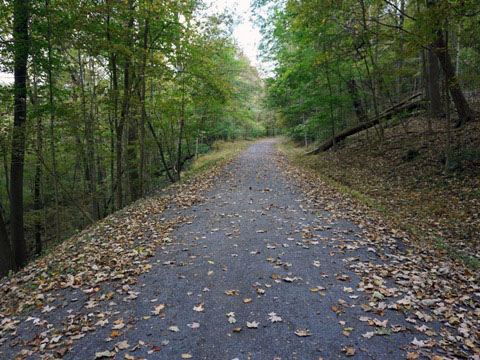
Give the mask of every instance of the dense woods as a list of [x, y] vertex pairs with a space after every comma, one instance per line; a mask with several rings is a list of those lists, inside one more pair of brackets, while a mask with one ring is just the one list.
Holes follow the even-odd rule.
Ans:
[[162, 184], [179, 181], [182, 172], [194, 157], [208, 150], [214, 140], [261, 136], [265, 129], [259, 107], [263, 84], [257, 72], [235, 44], [231, 34], [232, 16], [225, 14], [212, 15], [200, 1], [129, 0], [125, 1], [97, 0], [82, 1], [58, 0], [33, 1], [16, 0], [0, 4], [0, 56], [2, 74], [14, 73], [14, 83], [3, 82], [0, 89], [2, 175], [0, 181], [0, 275], [24, 265], [28, 259], [87, 225], [140, 198]]
[[389, 216], [391, 223], [408, 232], [413, 239], [464, 261], [478, 269], [480, 262], [478, 229], [480, 225], [479, 195], [480, 167], [480, 130], [478, 121], [480, 72], [480, 35], [478, 24], [480, 17], [480, 3], [476, 1], [414, 0], [273, 1], [258, 0], [254, 2], [257, 21], [261, 26], [264, 36], [262, 47], [264, 57], [272, 62], [274, 71], [266, 81], [266, 101], [290, 136], [301, 148], [297, 160], [329, 182], [334, 182], [340, 190], [352, 193], [364, 203]]
[[[265, 37], [263, 45], [264, 56], [275, 64], [274, 76], [268, 80], [268, 101], [270, 106], [281, 113], [283, 123], [294, 138], [307, 144], [314, 140], [329, 141], [332, 146], [346, 138], [337, 134], [347, 131], [350, 135], [369, 128], [373, 138], [383, 142], [385, 128], [389, 122], [401, 122], [404, 114], [427, 107], [430, 116], [426, 117], [425, 128], [432, 132], [432, 122], [442, 122], [443, 128], [460, 127], [474, 118], [473, 102], [478, 93], [480, 51], [478, 25], [480, 6], [477, 1], [407, 0], [288, 1], [284, 2], [257, 0], [255, 3], [258, 21], [262, 26]], [[417, 93], [422, 93], [423, 103], [416, 102], [414, 107], [404, 101]], [[330, 148], [322, 145], [318, 151]], [[398, 107], [397, 111], [388, 111]]]

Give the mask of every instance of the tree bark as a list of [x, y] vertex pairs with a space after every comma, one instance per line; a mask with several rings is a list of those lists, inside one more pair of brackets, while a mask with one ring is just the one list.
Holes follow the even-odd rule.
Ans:
[[53, 179], [54, 183], [55, 211], [55, 230], [56, 240], [59, 241], [60, 235], [59, 191], [58, 188], [58, 180], [56, 164], [55, 137], [54, 127], [55, 119], [54, 96], [54, 88], [52, 72], [52, 52], [51, 35], [50, 10], [50, 0], [45, 0], [45, 6], [47, 17], [47, 40], [48, 64], [47, 69], [49, 100], [50, 128], [50, 142], [52, 166], [54, 177]]
[[440, 62], [447, 82], [447, 86], [459, 116], [459, 120], [454, 126], [458, 127], [473, 119], [474, 115], [465, 97], [458, 81], [452, 61], [442, 32], [440, 32], [437, 37], [437, 38], [433, 44], [433, 48]]
[[7, 229], [4, 221], [3, 214], [3, 210], [0, 204], [0, 278], [8, 274], [9, 270], [16, 270], [12, 249], [8, 237]]
[[360, 99], [360, 97], [358, 93], [358, 90], [355, 79], [352, 79], [347, 82], [347, 88], [353, 103], [354, 108], [357, 118], [360, 123], [365, 122], [369, 119], [368, 118], [366, 114]]
[[90, 81], [91, 82], [90, 89], [90, 110], [88, 115], [87, 110], [85, 84], [85, 73], [86, 75], [85, 66], [81, 54], [81, 50], [78, 51], [78, 56], [80, 79], [82, 101], [82, 111], [83, 121], [85, 125], [84, 132], [86, 143], [86, 159], [85, 163], [86, 167], [85, 172], [88, 184], [88, 189], [91, 197], [92, 215], [92, 219], [97, 220], [100, 218], [98, 196], [96, 186], [97, 179], [96, 176], [95, 155], [93, 125], [94, 119], [95, 83], [95, 71], [93, 61], [90, 64], [90, 74], [91, 72]]
[[128, 167], [127, 172], [128, 176], [128, 180], [130, 191], [130, 197], [131, 201], [136, 201], [139, 197], [139, 177], [137, 155], [138, 136], [136, 116], [136, 112], [132, 111], [132, 113], [128, 120], [127, 138], [128, 142], [127, 151], [127, 157]]
[[29, 0], [14, 0], [14, 23], [13, 30], [14, 52], [14, 121], [12, 135], [12, 145], [10, 187], [10, 192], [11, 198], [10, 205], [11, 227], [11, 234], [15, 257], [15, 266], [20, 267], [25, 266], [27, 259], [27, 248], [24, 234], [23, 193], [24, 169], [25, 143], [25, 124], [27, 112], [26, 96], [27, 94], [26, 82], [27, 78], [27, 62], [29, 53], [28, 38]]
[[145, 163], [145, 123], [147, 115], [146, 112], [146, 69], [148, 57], [148, 39], [150, 28], [150, 18], [153, 4], [153, 0], [148, 1], [148, 10], [145, 19], [143, 38], [143, 53], [141, 70], [140, 74], [141, 80], [141, 85], [140, 96], [141, 108], [140, 131], [140, 149], [139, 184], [139, 196], [143, 196], [145, 190], [144, 187], [145, 169], [144, 171]]
[[117, 125], [116, 130], [117, 138], [116, 136], [117, 162], [117, 204], [118, 208], [123, 208], [123, 203], [122, 165], [123, 155], [123, 132], [125, 124], [127, 123], [130, 109], [130, 99], [131, 93], [130, 89], [131, 85], [131, 57], [128, 51], [131, 51], [132, 41], [132, 36], [131, 31], [133, 27], [134, 21], [132, 14], [134, 6], [134, 0], [129, 0], [128, 5], [130, 13], [130, 17], [128, 21], [127, 30], [127, 42], [126, 40], [127, 48], [127, 54], [125, 54], [124, 75], [124, 84], [122, 104], [119, 123]]
[[36, 72], [34, 64], [33, 87], [33, 94], [32, 103], [34, 107], [34, 115], [36, 119], [36, 160], [35, 165], [34, 188], [34, 202], [35, 218], [34, 222], [35, 240], [35, 254], [39, 255], [42, 251], [42, 222], [40, 216], [40, 212], [43, 207], [41, 194], [42, 165], [41, 161], [43, 154], [43, 136], [42, 119], [38, 107], [38, 96]]
[[443, 32], [444, 30], [440, 21], [438, 4], [438, 0], [427, 0], [427, 7], [433, 10], [432, 16], [434, 16], [435, 23], [433, 29], [435, 39], [431, 45], [431, 50], [435, 53], [439, 60], [446, 80], [446, 84], [456, 108], [459, 118], [456, 127], [463, 125], [464, 123], [473, 119], [474, 115], [463, 93], [457, 78], [455, 68], [453, 64]]
[[[111, 173], [112, 178], [111, 187], [112, 192], [111, 197], [113, 198], [117, 196], [115, 207], [115, 201], [112, 201], [112, 211], [122, 207], [122, 196], [120, 190], [120, 196], [118, 196], [119, 192], [115, 191], [121, 181], [121, 177], [122, 171], [121, 166], [121, 153], [119, 158], [118, 155], [118, 140], [120, 137], [120, 152], [121, 150], [121, 144], [122, 134], [117, 133], [119, 129], [118, 108], [118, 85], [117, 62], [117, 57], [112, 42], [110, 25], [111, 13], [111, 0], [107, 0], [106, 4], [107, 6], [106, 13], [107, 11], [106, 36], [110, 48], [109, 61], [109, 65], [111, 74], [112, 101], [113, 105], [111, 131], [111, 149], [112, 153], [111, 166]], [[116, 163], [117, 167], [114, 177], [113, 168]]]
[[428, 88], [429, 110], [430, 116], [437, 117], [441, 109], [441, 105], [440, 82], [440, 70], [437, 58], [432, 50], [427, 51], [428, 65]]

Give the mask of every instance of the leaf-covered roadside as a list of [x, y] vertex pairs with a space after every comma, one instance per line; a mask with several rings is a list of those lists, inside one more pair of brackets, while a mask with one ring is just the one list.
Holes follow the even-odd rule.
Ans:
[[[390, 223], [387, 219], [371, 208], [347, 195], [339, 192], [335, 187], [321, 180], [316, 171], [295, 165], [292, 158], [282, 160], [292, 183], [300, 184], [314, 208], [324, 209], [339, 217], [353, 221], [365, 231], [366, 241], [336, 245], [342, 254], [362, 246], [367, 246], [369, 251], [377, 253], [383, 261], [379, 263], [363, 262], [354, 257], [344, 258], [344, 265], [358, 275], [361, 279], [358, 288], [371, 295], [369, 302], [361, 306], [367, 316], [359, 321], [372, 321], [370, 314], [384, 316], [386, 311], [397, 311], [405, 315], [405, 320], [427, 336], [427, 340], [413, 340], [413, 349], [407, 349], [407, 358], [415, 359], [422, 355], [432, 358], [441, 359], [438, 355], [432, 355], [431, 351], [445, 354], [446, 358], [480, 358], [480, 291], [478, 274], [464, 264], [449, 257], [437, 250], [420, 246], [417, 242], [411, 241], [410, 235]], [[397, 329], [393, 328], [381, 332], [362, 334], [367, 340], [375, 335], [386, 335], [385, 331], [406, 331], [406, 329]], [[339, 314], [348, 311], [348, 307], [340, 304], [332, 310]], [[439, 320], [442, 324], [440, 331], [435, 331], [428, 323]], [[387, 282], [393, 282], [395, 286], [389, 287]], [[350, 281], [345, 278], [339, 280]]]
[[[46, 330], [25, 345], [29, 345], [30, 349], [24, 349], [17, 355], [21, 358], [39, 352], [43, 353], [47, 352], [55, 357], [62, 357], [73, 343], [98, 327], [104, 327], [111, 315], [103, 312], [101, 317], [93, 321], [77, 314], [82, 308], [93, 309], [101, 302], [110, 301], [117, 291], [126, 302], [136, 299], [137, 294], [130, 290], [130, 286], [137, 283], [137, 276], [148, 272], [152, 267], [149, 261], [158, 246], [171, 241], [168, 236], [177, 226], [188, 220], [181, 216], [164, 217], [164, 211], [169, 208], [185, 209], [196, 203], [203, 201], [203, 194], [208, 191], [222, 170], [247, 143], [245, 142], [237, 146], [229, 146], [227, 151], [219, 150], [220, 158], [202, 171], [186, 180], [172, 185], [153, 196], [137, 202], [97, 223], [61, 244], [47, 255], [33, 262], [13, 276], [0, 280], [0, 344], [16, 338], [18, 325], [22, 322], [31, 322], [32, 326], [39, 326]], [[63, 323], [64, 328], [53, 328], [44, 320], [29, 315], [33, 309], [46, 314], [58, 308], [64, 308], [68, 302], [77, 304], [66, 310], [69, 319]], [[66, 301], [69, 295], [65, 292], [73, 289], [79, 289], [82, 296]], [[120, 323], [115, 325], [119, 329], [126, 324]], [[14, 341], [11, 346], [19, 345]]]
[[441, 128], [442, 123], [434, 123], [434, 134], [426, 133], [423, 124], [425, 120], [421, 117], [410, 119], [407, 127], [408, 133], [399, 125], [386, 130], [387, 141], [380, 145], [364, 146], [365, 134], [360, 134], [348, 144], [332, 152], [328, 152], [312, 157], [296, 154], [295, 159], [301, 164], [318, 172], [322, 177], [332, 180], [350, 192], [355, 192], [361, 200], [374, 207], [388, 217], [393, 226], [408, 232], [411, 239], [423, 243], [423, 246], [434, 247], [461, 258], [474, 268], [480, 268], [480, 235], [478, 231], [480, 227], [480, 166], [479, 139], [473, 135], [479, 132], [479, 122], [473, 122], [460, 129], [453, 130], [453, 138], [458, 147], [454, 149], [456, 155], [451, 161], [456, 167], [450, 171], [444, 171], [444, 149], [443, 140], [446, 135]]

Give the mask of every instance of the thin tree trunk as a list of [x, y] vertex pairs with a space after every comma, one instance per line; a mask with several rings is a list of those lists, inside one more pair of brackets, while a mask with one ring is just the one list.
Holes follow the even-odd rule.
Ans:
[[[110, 186], [110, 198], [114, 200], [115, 192], [115, 131], [114, 124], [110, 110], [109, 109], [108, 120], [109, 118], [110, 138], [110, 160], [109, 158], [110, 166], [110, 179], [111, 177]], [[114, 201], [112, 201], [111, 211], [113, 212], [115, 209]], [[104, 210], [107, 211], [107, 209]]]
[[333, 147], [334, 149], [336, 144], [335, 131], [335, 121], [333, 109], [333, 93], [330, 78], [329, 64], [327, 60], [326, 62], [326, 72], [327, 84], [328, 86], [330, 99], [329, 100], [330, 116], [331, 124], [331, 128], [333, 143]]
[[97, 181], [98, 181], [95, 151], [95, 131], [94, 126], [97, 118], [96, 99], [96, 84], [95, 63], [93, 58], [91, 58], [90, 63], [91, 77], [90, 75], [91, 84], [90, 89], [91, 93], [90, 108], [90, 113], [88, 119], [88, 127], [87, 131], [88, 135], [87, 139], [87, 158], [90, 164], [89, 168], [90, 170], [90, 180], [91, 178], [90, 190], [92, 198], [92, 214], [94, 219], [96, 220], [100, 219], [100, 214], [99, 201], [97, 189]]
[[[125, 54], [124, 75], [124, 82], [123, 97], [119, 122], [116, 127], [117, 163], [117, 203], [119, 208], [122, 208], [124, 203], [123, 198], [122, 170], [123, 156], [123, 133], [124, 127], [128, 120], [130, 103], [131, 73], [130, 75], [131, 59], [130, 54]], [[133, 0], [129, 0], [128, 7], [129, 5], [130, 16], [127, 27], [127, 47], [130, 52], [132, 44], [132, 36], [131, 31], [133, 27], [134, 21], [132, 16], [134, 4]]]
[[165, 169], [167, 175], [170, 181], [173, 183], [175, 182], [175, 179], [171, 173], [167, 162], [165, 156], [164, 151], [162, 145], [157, 136], [150, 121], [147, 120], [147, 123], [156, 143], [160, 153], [162, 163]]
[[137, 129], [138, 125], [136, 119], [136, 111], [131, 111], [128, 121], [127, 146], [127, 162], [128, 166], [127, 170], [128, 176], [128, 180], [130, 192], [130, 197], [131, 201], [136, 201], [139, 197], [139, 173], [138, 168], [137, 153], [136, 149], [138, 144], [138, 133]]
[[429, 111], [431, 117], [437, 117], [441, 109], [440, 79], [440, 70], [437, 58], [432, 50], [428, 50], [427, 54], [428, 56], [428, 89], [429, 107]]
[[302, 113], [302, 121], [304, 128], [304, 146], [307, 147], [308, 145], [308, 137], [306, 123], [305, 115], [306, 114]]
[[[402, 39], [400, 36], [399, 41], [399, 47], [397, 67], [396, 87], [397, 97], [397, 101], [401, 100], [402, 94], [402, 86], [403, 80], [402, 71], [404, 63], [404, 59], [403, 52], [404, 44]], [[403, 29], [405, 17], [404, 15], [405, 7], [405, 0], [401, 0], [400, 2], [399, 21], [398, 26], [400, 30]]]
[[91, 61], [91, 75], [90, 79], [91, 85], [91, 90], [90, 110], [88, 115], [87, 110], [85, 84], [85, 68], [81, 54], [81, 49], [78, 52], [78, 58], [80, 74], [80, 79], [82, 102], [82, 111], [83, 121], [85, 125], [84, 132], [86, 143], [86, 167], [85, 171], [87, 179], [89, 192], [90, 193], [92, 210], [92, 219], [97, 220], [100, 218], [98, 201], [98, 196], [96, 188], [96, 170], [95, 161], [94, 140], [93, 127], [94, 113], [95, 83], [94, 66]]
[[446, 135], [447, 133], [446, 139], [445, 162], [445, 170], [450, 170], [452, 159], [451, 141], [452, 141], [451, 118], [450, 105], [449, 96], [447, 88], [448, 77], [444, 72], [445, 80], [445, 89], [444, 93], [446, 106]]
[[[116, 198], [116, 209], [123, 207], [123, 198], [121, 186], [122, 178], [122, 161], [121, 163], [122, 155], [122, 141], [123, 125], [121, 126], [121, 122], [118, 118], [118, 103], [119, 93], [118, 89], [117, 58], [112, 41], [110, 29], [111, 9], [111, 0], [107, 0], [107, 25], [106, 34], [110, 49], [109, 64], [111, 73], [112, 89], [113, 111], [113, 125], [115, 133], [115, 138], [112, 134], [111, 146], [115, 146], [115, 150], [112, 150], [116, 156], [115, 163], [116, 161], [116, 169], [115, 184], [113, 181], [113, 173], [112, 176], [112, 192], [116, 187], [117, 191], [115, 192]], [[112, 201], [112, 208], [115, 208], [115, 202]], [[121, 190], [118, 190], [119, 186]]]
[[[369, 86], [372, 93], [372, 98], [375, 115], [378, 118], [380, 114], [378, 103], [376, 88], [376, 82], [374, 76], [370, 70], [370, 68], [368, 64], [367, 57], [362, 54], [361, 53], [358, 48], [355, 48], [359, 56], [363, 59], [367, 73], [367, 78], [369, 82]], [[359, 0], [361, 6], [362, 12], [362, 18], [363, 26], [366, 32], [368, 29], [366, 11], [364, 0]], [[367, 49], [370, 60], [375, 71], [376, 71], [376, 63], [374, 57], [371, 53], [370, 44]], [[380, 120], [378, 124], [380, 131], [378, 134], [382, 141], [384, 137], [384, 130], [382, 124]], [[367, 38], [365, 43], [369, 44], [369, 40]], [[375, 15], [378, 16], [378, 10]]]
[[458, 31], [456, 37], [456, 66], [455, 64], [456, 74], [459, 79], [461, 75], [461, 68], [460, 64], [461, 56], [460, 58], [461, 46], [461, 35], [462, 27], [460, 23], [458, 26]]
[[33, 100], [34, 112], [36, 119], [36, 160], [35, 165], [34, 188], [34, 202], [35, 218], [34, 222], [35, 242], [35, 252], [38, 256], [42, 251], [42, 223], [40, 215], [40, 211], [42, 210], [43, 206], [41, 195], [41, 188], [42, 168], [41, 159], [43, 155], [43, 139], [42, 118], [40, 115], [38, 107], [38, 94], [36, 72], [34, 64], [33, 85]]
[[360, 99], [360, 97], [358, 93], [358, 90], [355, 79], [352, 79], [347, 82], [347, 88], [353, 103], [355, 113], [359, 122], [364, 122], [368, 120], [368, 118], [366, 114]]
[[47, 72], [48, 80], [49, 101], [50, 123], [50, 142], [52, 166], [54, 186], [55, 208], [55, 233], [56, 241], [59, 241], [60, 235], [59, 202], [58, 181], [56, 161], [55, 142], [54, 124], [55, 120], [55, 114], [53, 92], [54, 88], [52, 72], [52, 56], [51, 33], [50, 15], [49, 10], [50, 0], [46, 0], [45, 5], [47, 16], [47, 28], [48, 60]]
[[182, 95], [181, 112], [179, 128], [177, 148], [177, 159], [175, 168], [176, 176], [177, 180], [180, 180], [181, 176], [182, 164], [182, 141], [183, 133], [185, 122], [185, 83], [184, 72], [183, 74], [184, 69], [182, 67]]
[[143, 196], [144, 192], [145, 162], [145, 133], [146, 109], [145, 100], [146, 102], [146, 70], [148, 55], [148, 39], [150, 28], [150, 19], [152, 7], [153, 0], [150, 0], [148, 4], [148, 12], [146, 16], [145, 21], [143, 39], [143, 54], [141, 71], [140, 75], [141, 79], [141, 93], [140, 97], [141, 107], [140, 132], [140, 153], [139, 186], [139, 195]]

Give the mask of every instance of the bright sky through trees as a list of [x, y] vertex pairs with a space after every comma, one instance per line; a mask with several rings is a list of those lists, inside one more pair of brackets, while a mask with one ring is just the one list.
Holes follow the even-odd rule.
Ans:
[[[238, 21], [234, 30], [234, 36], [239, 45], [250, 60], [252, 64], [260, 70], [262, 67], [259, 60], [257, 59], [259, 43], [261, 39], [261, 35], [257, 27], [254, 25], [250, 19], [250, 8], [251, 2], [248, 0], [206, 0], [209, 9], [213, 12], [223, 11], [223, 10], [227, 9], [231, 10], [234, 15], [238, 17], [236, 20]], [[9, 83], [13, 82], [13, 74], [0, 72], [0, 83]]]
[[222, 11], [226, 9], [231, 10], [234, 15], [238, 17], [238, 24], [236, 24], [233, 34], [236, 40], [253, 65], [260, 69], [260, 62], [257, 58], [258, 52], [258, 47], [261, 39], [261, 35], [257, 27], [252, 22], [250, 18], [251, 16], [250, 10], [251, 0], [207, 0], [206, 3], [211, 5], [208, 7], [213, 11]]

